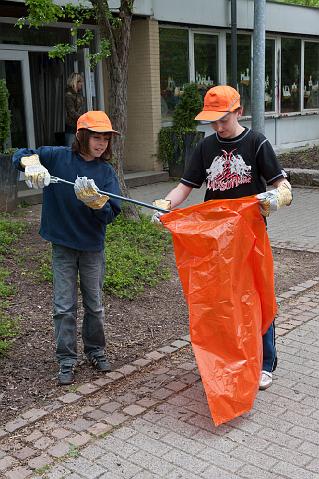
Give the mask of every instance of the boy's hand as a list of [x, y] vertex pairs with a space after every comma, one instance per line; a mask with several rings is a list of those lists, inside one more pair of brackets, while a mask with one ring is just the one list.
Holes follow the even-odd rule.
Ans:
[[101, 209], [109, 199], [109, 196], [98, 193], [96, 185], [93, 179], [89, 179], [86, 177], [77, 177], [75, 182], [74, 189], [77, 198], [89, 207], [93, 209]]
[[[153, 205], [167, 210], [167, 212], [169, 212], [171, 207], [171, 203], [170, 200], [160, 199], [159, 200], [155, 200], [153, 203]], [[152, 215], [151, 222], [157, 224], [161, 224], [160, 218], [164, 213], [160, 211], [157, 211]]]
[[289, 206], [292, 201], [292, 195], [290, 183], [286, 182], [281, 184], [278, 188], [262, 193], [261, 193], [256, 196], [260, 202], [260, 209], [263, 216], [267, 217], [272, 213], [270, 212], [276, 211], [283, 206]]

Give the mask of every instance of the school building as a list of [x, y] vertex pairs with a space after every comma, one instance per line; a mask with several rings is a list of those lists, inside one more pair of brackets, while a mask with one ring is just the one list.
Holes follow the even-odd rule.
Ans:
[[[224, 0], [135, 0], [129, 63], [128, 106], [128, 128], [125, 165], [126, 171], [160, 171], [162, 167], [157, 158], [157, 140], [160, 127], [171, 124], [172, 114], [187, 82], [196, 82], [203, 96], [210, 86], [231, 82], [231, 1]], [[58, 143], [64, 128], [64, 92], [68, 75], [75, 70], [82, 73], [85, 79], [84, 93], [88, 109], [108, 109], [108, 95], [105, 65], [101, 64], [91, 72], [87, 55], [97, 49], [93, 43], [90, 49], [83, 49], [68, 57], [65, 62], [48, 59], [48, 52], [54, 44], [72, 41], [69, 24], [61, 23], [37, 29], [18, 29], [15, 24], [19, 17], [26, 15], [25, 2], [18, 0], [0, 0], [0, 78], [5, 78], [10, 92], [10, 107], [12, 116], [11, 147], [27, 146], [31, 147]], [[278, 3], [267, 0], [266, 10], [265, 109], [265, 120], [266, 135], [277, 149], [281, 149], [319, 143], [319, 9]], [[237, 0], [238, 86], [244, 107], [244, 124], [249, 125], [251, 118], [254, 1], [250, 0]], [[116, 11], [119, 1], [112, 0], [108, 3]], [[199, 129], [211, 131], [208, 125], [199, 125]], [[87, 25], [92, 29], [96, 29], [96, 25]]]

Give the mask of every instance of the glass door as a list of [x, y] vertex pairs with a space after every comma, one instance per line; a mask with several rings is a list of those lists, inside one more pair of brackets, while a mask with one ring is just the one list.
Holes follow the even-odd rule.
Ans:
[[0, 78], [5, 80], [9, 93], [9, 106], [11, 113], [11, 133], [7, 147], [35, 147], [32, 101], [30, 83], [30, 77], [28, 56], [27, 52], [8, 50], [0, 50]]

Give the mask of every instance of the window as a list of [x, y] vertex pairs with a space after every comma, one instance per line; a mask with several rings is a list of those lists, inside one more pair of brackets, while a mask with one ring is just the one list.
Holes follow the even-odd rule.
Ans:
[[161, 95], [161, 103], [162, 119], [171, 119], [174, 110], [179, 100], [184, 84], [189, 82], [189, 58], [188, 35], [188, 30], [182, 29], [160, 28], [160, 73]]
[[319, 94], [318, 90], [319, 88], [318, 84], [319, 80], [319, 43], [311, 42], [305, 42], [304, 49], [304, 108], [307, 109], [319, 108]]
[[197, 83], [200, 93], [204, 96], [208, 89], [217, 85], [218, 81], [218, 38], [216, 35], [200, 34], [194, 33], [194, 47], [195, 69], [195, 82]]
[[290, 38], [282, 38], [281, 43], [281, 113], [297, 112], [301, 110], [301, 96], [300, 92], [301, 86], [300, 82], [301, 78], [300, 76], [301, 62], [301, 40]]
[[275, 100], [275, 77], [276, 73], [275, 64], [275, 40], [271, 39], [266, 39], [265, 65], [265, 111], [267, 112], [271, 111], [275, 111], [276, 107]]
[[[251, 35], [237, 34], [237, 74], [238, 90], [241, 96], [241, 104], [244, 110], [243, 115], [251, 115]], [[231, 85], [231, 38], [230, 34], [227, 34], [227, 83]]]

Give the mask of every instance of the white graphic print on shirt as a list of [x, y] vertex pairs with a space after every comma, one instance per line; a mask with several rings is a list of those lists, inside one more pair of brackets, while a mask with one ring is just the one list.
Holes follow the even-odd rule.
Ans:
[[222, 150], [222, 156], [216, 156], [212, 162], [211, 167], [205, 171], [208, 173], [207, 179], [207, 187], [208, 189], [224, 191], [238, 186], [242, 184], [251, 183], [252, 181], [251, 170], [251, 166], [247, 165], [240, 154], [234, 154], [234, 150], [229, 152]]

